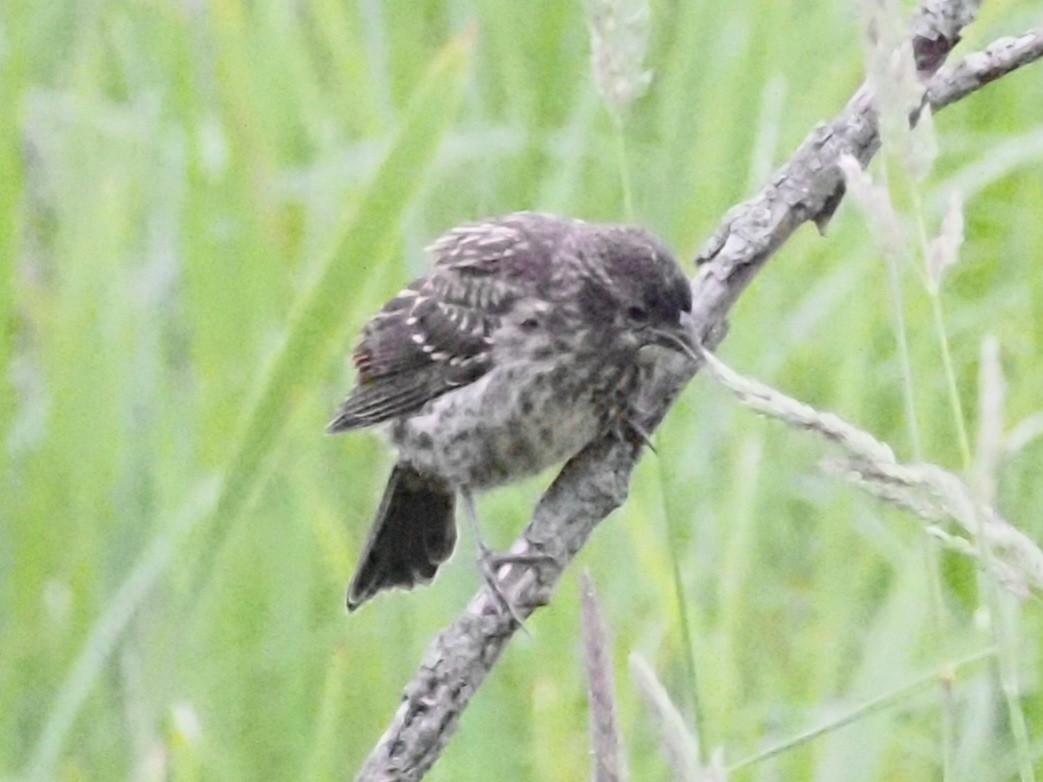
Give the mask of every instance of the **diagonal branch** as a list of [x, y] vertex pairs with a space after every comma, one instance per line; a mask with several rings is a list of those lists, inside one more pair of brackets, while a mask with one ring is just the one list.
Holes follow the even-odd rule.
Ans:
[[[712, 348], [724, 337], [727, 313], [755, 274], [804, 221], [824, 227], [843, 195], [843, 178], [836, 164], [841, 154], [853, 154], [864, 166], [880, 146], [871, 91], [863, 86], [834, 120], [817, 127], [753, 199], [732, 208], [696, 258], [700, 268], [693, 282], [693, 320], [697, 335]], [[519, 627], [510, 616], [500, 612], [498, 600], [483, 586], [463, 613], [430, 643], [417, 673], [405, 688], [399, 709], [357, 776], [357, 780], [419, 780], [439, 757], [465, 708]], [[596, 441], [568, 462], [539, 502], [531, 521], [511, 551], [549, 555], [536, 566], [505, 565], [498, 573], [502, 589], [525, 616], [547, 602], [558, 580], [599, 522], [625, 501], [630, 477], [641, 448], [608, 438]], [[921, 78], [926, 81], [926, 101], [934, 111], [953, 103], [995, 79], [1043, 56], [1043, 28], [993, 43], [987, 50], [970, 55], [952, 69], [937, 70], [959, 38], [959, 31], [972, 20], [979, 2], [926, 0], [912, 22], [914, 47]], [[698, 367], [685, 359], [664, 359], [642, 399], [640, 426], [652, 432]]]

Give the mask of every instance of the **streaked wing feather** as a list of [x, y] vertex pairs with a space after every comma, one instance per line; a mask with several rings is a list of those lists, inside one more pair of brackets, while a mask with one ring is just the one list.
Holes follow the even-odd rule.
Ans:
[[480, 378], [491, 366], [491, 334], [499, 327], [501, 318], [512, 306], [518, 295], [546, 283], [552, 270], [550, 261], [561, 239], [575, 222], [549, 216], [519, 213], [488, 222], [469, 224], [446, 233], [428, 249], [436, 258], [431, 274], [414, 282], [386, 304], [365, 328], [352, 358], [359, 372], [358, 382], [329, 428], [331, 432], [371, 425], [415, 412], [431, 399]]
[[440, 368], [432, 367], [423, 373], [419, 371], [399, 376], [389, 376], [354, 388], [340, 408], [336, 416], [327, 429], [330, 434], [373, 425], [417, 410], [430, 399], [448, 390], [438, 376]]
[[[453, 269], [440, 269], [430, 277], [416, 283], [390, 302], [367, 326], [353, 356], [359, 375], [357, 383], [328, 429], [331, 433], [373, 425], [417, 411], [428, 401], [453, 389], [474, 381], [488, 370], [491, 358], [488, 336], [499, 324], [498, 314], [474, 305], [468, 299], [487, 301], [491, 294], [478, 294], [469, 286], [442, 278], [457, 275]], [[461, 295], [445, 297], [438, 292], [452, 289]], [[507, 297], [499, 294], [498, 301], [505, 302]]]

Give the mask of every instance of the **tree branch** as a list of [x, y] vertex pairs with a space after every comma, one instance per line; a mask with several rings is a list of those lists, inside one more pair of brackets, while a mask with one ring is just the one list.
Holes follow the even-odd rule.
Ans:
[[[713, 348], [725, 335], [727, 313], [747, 284], [803, 221], [811, 221], [824, 228], [843, 195], [843, 179], [836, 162], [842, 153], [851, 154], [865, 165], [880, 146], [871, 90], [863, 86], [834, 120], [816, 128], [757, 195], [731, 210], [697, 256], [699, 270], [693, 281], [693, 319], [697, 336]], [[519, 627], [483, 585], [462, 614], [432, 641], [391, 723], [358, 774], [357, 781], [419, 780], [439, 757], [463, 711]], [[596, 441], [568, 462], [539, 502], [532, 519], [511, 551], [547, 555], [546, 561], [535, 565], [505, 565], [498, 573], [501, 586], [524, 616], [546, 603], [563, 572], [600, 521], [625, 501], [631, 474], [641, 448], [609, 437]], [[934, 111], [947, 106], [999, 77], [1043, 56], [1043, 27], [1016, 38], [1001, 39], [950, 69], [937, 70], [958, 40], [960, 30], [972, 20], [979, 2], [926, 0], [912, 22], [914, 51], [921, 77], [927, 81], [925, 101]], [[699, 367], [687, 359], [668, 358], [658, 362], [655, 376], [640, 400], [640, 423], [648, 432], [653, 430]]]

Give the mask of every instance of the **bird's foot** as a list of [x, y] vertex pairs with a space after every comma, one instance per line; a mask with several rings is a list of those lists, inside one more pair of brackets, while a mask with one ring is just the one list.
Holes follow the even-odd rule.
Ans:
[[623, 443], [642, 445], [646, 447], [658, 457], [658, 452], [655, 447], [650, 433], [631, 415], [621, 414], [613, 417], [611, 424], [611, 430], [618, 440]]
[[461, 491], [465, 508], [472, 527], [477, 549], [477, 563], [487, 586], [502, 608], [519, 626], [524, 632], [528, 633], [523, 617], [518, 607], [506, 592], [499, 575], [502, 567], [512, 565], [532, 566], [546, 563], [555, 559], [549, 554], [533, 552], [501, 552], [491, 549], [484, 541], [478, 524], [473, 498], [470, 491]]
[[521, 559], [522, 555], [505, 554], [491, 549], [479, 538], [477, 542], [478, 552], [477, 561], [485, 583], [501, 607], [527, 635], [528, 630], [523, 617], [518, 607], [506, 592], [499, 577], [499, 571], [503, 565], [516, 564], [526, 564]]

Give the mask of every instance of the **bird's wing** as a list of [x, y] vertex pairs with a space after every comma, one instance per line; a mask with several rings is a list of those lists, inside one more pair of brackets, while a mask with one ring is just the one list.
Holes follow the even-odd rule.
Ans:
[[448, 391], [474, 382], [491, 367], [491, 335], [500, 323], [500, 316], [512, 297], [511, 291], [490, 274], [473, 274], [452, 265], [440, 265], [429, 276], [413, 283], [388, 303], [366, 326], [352, 358], [359, 373], [357, 383], [327, 429], [332, 433], [371, 425], [414, 412], [430, 400]]
[[436, 261], [429, 275], [411, 284], [392, 300], [366, 326], [353, 356], [359, 379], [327, 431], [336, 432], [372, 425], [417, 411], [430, 400], [453, 389], [472, 383], [488, 371], [492, 361], [492, 335], [519, 295], [545, 286], [560, 239], [576, 221], [530, 213], [517, 213], [489, 221], [469, 224], [449, 231], [428, 248]]
[[561, 243], [582, 221], [546, 214], [530, 212], [517, 212], [481, 222], [464, 224], [447, 232], [433, 243], [427, 250], [436, 258], [436, 267], [451, 267], [467, 277], [494, 276], [522, 281], [530, 287], [538, 287], [546, 282], [555, 256]]

